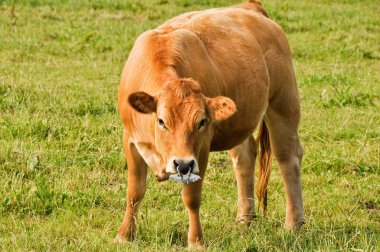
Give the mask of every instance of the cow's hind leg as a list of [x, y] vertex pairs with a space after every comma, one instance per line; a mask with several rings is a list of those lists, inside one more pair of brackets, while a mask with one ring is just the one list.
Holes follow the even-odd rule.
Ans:
[[286, 218], [285, 223], [286, 227], [293, 229], [297, 229], [301, 227], [304, 222], [304, 213], [301, 186], [301, 172], [300, 170], [303, 151], [298, 134], [298, 127], [300, 116], [298, 97], [294, 95], [292, 99], [281, 99], [282, 97], [275, 103], [268, 107], [266, 118], [265, 120], [268, 126], [272, 151], [279, 167], [279, 170], [285, 184], [286, 198]]
[[127, 200], [127, 205], [124, 217], [122, 222], [119, 228], [117, 236], [115, 239], [116, 242], [121, 242], [125, 240], [131, 240], [135, 237], [136, 230], [137, 212], [140, 204], [145, 194], [146, 188], [147, 169], [147, 165], [143, 159], [138, 152], [134, 144], [129, 142], [128, 136], [126, 132], [124, 132], [123, 139], [124, 145], [124, 149], [126, 156], [128, 168], [128, 177]]
[[238, 190], [238, 208], [236, 222], [243, 224], [249, 224], [255, 216], [254, 199], [254, 175], [256, 155], [256, 146], [254, 138], [250, 135], [244, 142], [230, 150], [229, 153], [232, 158]]

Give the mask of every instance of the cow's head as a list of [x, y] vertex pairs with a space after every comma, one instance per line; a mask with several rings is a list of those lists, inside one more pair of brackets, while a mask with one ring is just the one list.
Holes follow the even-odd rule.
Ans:
[[148, 114], [153, 113], [156, 119], [155, 134], [155, 144], [158, 151], [166, 165], [159, 174], [171, 174], [179, 172], [186, 174], [190, 170], [191, 173], [199, 173], [198, 160], [200, 153], [206, 151], [208, 153], [213, 134], [213, 125], [219, 121], [227, 119], [236, 112], [236, 108], [235, 104], [231, 99], [222, 96], [211, 98], [204, 96], [201, 92], [199, 84], [191, 79], [182, 79], [166, 83], [161, 93], [155, 96], [152, 96], [144, 92], [136, 92], [131, 94], [128, 100], [131, 106], [138, 112]]

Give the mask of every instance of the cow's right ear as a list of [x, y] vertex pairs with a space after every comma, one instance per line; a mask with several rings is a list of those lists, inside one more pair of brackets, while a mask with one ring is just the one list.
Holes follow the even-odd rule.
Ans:
[[222, 96], [217, 96], [219, 97], [210, 98], [206, 98], [207, 103], [209, 108], [212, 120], [217, 121], [225, 120], [230, 117], [237, 112], [236, 106], [234, 102], [230, 98]]
[[156, 112], [156, 98], [144, 92], [136, 92], [129, 95], [128, 100], [129, 104], [137, 111], [141, 113], [147, 114]]

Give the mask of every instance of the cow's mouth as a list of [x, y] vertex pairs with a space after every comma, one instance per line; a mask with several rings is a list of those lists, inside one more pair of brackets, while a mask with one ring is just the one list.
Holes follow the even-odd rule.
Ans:
[[201, 179], [199, 175], [192, 173], [192, 169], [188, 169], [188, 172], [185, 174], [183, 174], [181, 169], [178, 165], [177, 169], [177, 173], [172, 175], [170, 175], [170, 179], [175, 180], [173, 181], [184, 183], [182, 184], [187, 184], [195, 182]]
[[166, 173], [165, 170], [154, 174], [154, 175], [158, 182], [162, 182], [168, 180], [171, 174], [170, 173]]

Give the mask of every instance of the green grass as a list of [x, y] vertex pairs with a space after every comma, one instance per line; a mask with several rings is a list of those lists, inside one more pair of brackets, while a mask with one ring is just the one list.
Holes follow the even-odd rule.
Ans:
[[[136, 37], [145, 30], [153, 28], [172, 16], [187, 11], [227, 5], [240, 1], [210, 0], [128, 0], [102, 0], [84, 1], [62, 0], [0, 0], [0, 250], [9, 251], [69, 250], [100, 251], [149, 251], [153, 250], [182, 251], [186, 245], [187, 215], [180, 196], [181, 186], [173, 182], [158, 183], [149, 175], [148, 190], [139, 214], [139, 227], [136, 242], [117, 246], [112, 242], [124, 212], [127, 181], [121, 138], [122, 127], [115, 104], [121, 70]], [[380, 79], [380, 7], [376, 1], [346, 0], [289, 1], [261, 0], [270, 16], [284, 28], [291, 44], [301, 97], [303, 118], [300, 133], [305, 150], [303, 165], [303, 189], [307, 223], [299, 233], [286, 232], [283, 228], [285, 209], [284, 189], [276, 168], [273, 173], [269, 187], [269, 213], [267, 219], [260, 217], [249, 229], [235, 226], [234, 219], [236, 212], [236, 188], [231, 161], [226, 153], [211, 154], [209, 170], [206, 175], [201, 213], [207, 249], [213, 251], [380, 251], [380, 115], [379, 111]]]

